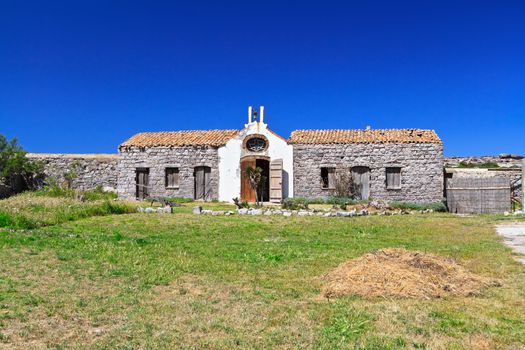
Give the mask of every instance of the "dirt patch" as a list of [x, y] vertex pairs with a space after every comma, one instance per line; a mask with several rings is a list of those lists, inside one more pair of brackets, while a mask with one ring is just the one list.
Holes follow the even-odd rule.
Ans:
[[482, 289], [489, 286], [497, 286], [501, 284], [496, 280], [478, 276], [468, 271], [454, 260], [431, 254], [397, 248], [390, 248], [376, 251], [345, 262], [323, 277], [326, 282], [322, 289], [322, 296], [329, 298], [347, 295], [354, 295], [366, 297], [413, 298], [427, 299], [448, 296], [470, 296], [479, 294]]

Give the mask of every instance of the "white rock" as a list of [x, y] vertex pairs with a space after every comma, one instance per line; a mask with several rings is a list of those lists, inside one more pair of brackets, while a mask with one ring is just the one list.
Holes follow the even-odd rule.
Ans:
[[212, 215], [213, 213], [213, 211], [211, 210], [203, 210], [202, 209], [201, 214], [206, 215]]
[[288, 217], [292, 216], [292, 213], [290, 212], [283, 212], [283, 216]]
[[262, 215], [263, 213], [262, 209], [252, 209], [250, 213], [252, 215]]
[[200, 213], [201, 215], [202, 207], [200, 206], [194, 206], [192, 209], [192, 213], [195, 214], [199, 215]]
[[247, 215], [249, 210], [246, 208], [242, 208], [237, 210], [239, 215]]

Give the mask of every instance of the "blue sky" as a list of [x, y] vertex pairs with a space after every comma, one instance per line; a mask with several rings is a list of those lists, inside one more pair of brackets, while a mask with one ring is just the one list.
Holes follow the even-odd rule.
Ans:
[[39, 152], [87, 153], [116, 152], [117, 145], [136, 132], [191, 129], [242, 128], [248, 105], [265, 105], [268, 125], [285, 138], [295, 129], [360, 128], [434, 128], [445, 142], [445, 155], [477, 155], [507, 153], [525, 154], [525, 1], [321, 1], [208, 2], [198, 1], [14, 1], [0, 0], [0, 133], [17, 138], [28, 151]]

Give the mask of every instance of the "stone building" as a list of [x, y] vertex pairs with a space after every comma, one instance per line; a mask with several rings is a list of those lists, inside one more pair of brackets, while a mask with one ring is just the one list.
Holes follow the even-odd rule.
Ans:
[[339, 181], [349, 178], [355, 194], [362, 199], [372, 198], [399, 201], [422, 202], [435, 202], [443, 199], [443, 145], [436, 133], [432, 130], [405, 129], [389, 130], [368, 130], [302, 130], [294, 131], [288, 141], [293, 147], [294, 179], [294, 195], [298, 197], [326, 197], [334, 194]]
[[259, 195], [263, 201], [279, 202], [288, 197], [320, 198], [335, 195], [344, 174], [350, 175], [353, 190], [358, 197], [401, 201], [422, 202], [440, 201], [443, 196], [443, 147], [441, 141], [434, 131], [413, 129], [387, 130], [295, 130], [287, 140], [276, 134], [266, 125], [263, 106], [257, 111], [249, 107], [247, 122], [241, 130], [214, 130], [159, 132], [145, 132], [134, 135], [119, 146], [117, 155], [72, 155], [28, 154], [33, 158], [39, 158], [45, 162], [46, 174], [60, 179], [73, 166], [78, 175], [73, 182], [73, 188], [88, 189], [101, 185], [108, 190], [116, 190], [121, 198], [138, 199], [149, 197], [188, 197], [193, 199], [230, 201], [234, 198], [255, 202], [255, 192], [251, 187], [246, 170], [248, 166], [261, 168], [265, 180]]
[[208, 200], [230, 201], [234, 198], [255, 202], [255, 191], [251, 188], [246, 170], [247, 166], [260, 167], [266, 180], [260, 194], [262, 200], [279, 202], [293, 193], [293, 184], [290, 180], [293, 172], [292, 147], [282, 138], [269, 129], [264, 121], [264, 108], [258, 114], [250, 107], [248, 115], [248, 122], [242, 130], [212, 130], [140, 133], [133, 136], [119, 146], [118, 169], [118, 193], [121, 198], [144, 198], [150, 196], [172, 196]]

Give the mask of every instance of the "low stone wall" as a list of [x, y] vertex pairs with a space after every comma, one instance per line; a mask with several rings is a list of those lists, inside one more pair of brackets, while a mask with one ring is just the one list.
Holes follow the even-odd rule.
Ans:
[[496, 156], [481, 156], [459, 157], [445, 157], [444, 162], [446, 167], [458, 167], [461, 163], [470, 165], [475, 167], [483, 164], [490, 163], [494, 163], [503, 168], [521, 168], [521, 159], [523, 159], [523, 156], [503, 154]]
[[[179, 147], [153, 147], [149, 148], [129, 147], [120, 149], [118, 164], [118, 193], [121, 198], [136, 199], [136, 169], [141, 168], [149, 168], [149, 196], [156, 197], [183, 197], [194, 198], [195, 186], [194, 169], [198, 166], [207, 166], [211, 168], [211, 177], [210, 182], [212, 199], [218, 199], [219, 170], [218, 172], [218, 151], [216, 147], [206, 146], [183, 146]], [[179, 186], [175, 188], [166, 188], [165, 181], [165, 168], [179, 168]]]
[[61, 183], [65, 181], [64, 176], [68, 171], [74, 170], [77, 174], [76, 178], [72, 181], [72, 188], [83, 190], [87, 190], [92, 189], [100, 185], [106, 190], [116, 191], [117, 185], [117, 154], [60, 154], [38, 153], [27, 153], [28, 158], [40, 161], [44, 164], [44, 174], [48, 177], [54, 177]]
[[[357, 166], [364, 166], [370, 168], [370, 197], [376, 199], [425, 203], [442, 201], [443, 195], [443, 149], [441, 144], [425, 143], [391, 143], [387, 144], [293, 144], [294, 162], [294, 197], [323, 198], [333, 195], [333, 190], [323, 189], [321, 185], [321, 167], [347, 168]], [[401, 167], [401, 189], [386, 189], [386, 167]]]

